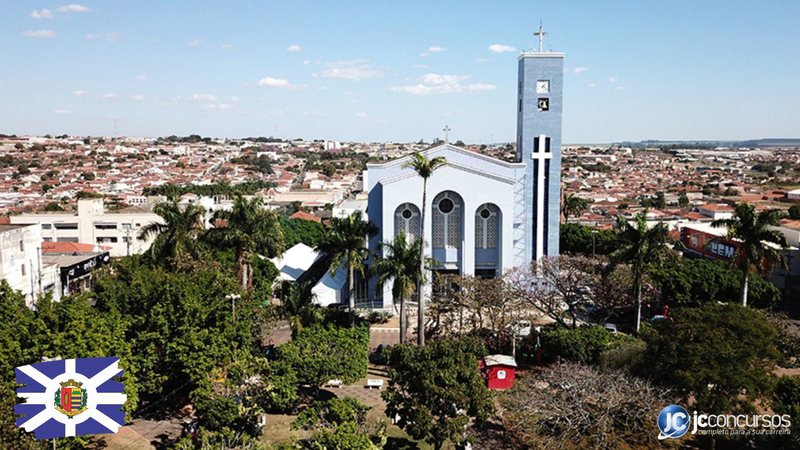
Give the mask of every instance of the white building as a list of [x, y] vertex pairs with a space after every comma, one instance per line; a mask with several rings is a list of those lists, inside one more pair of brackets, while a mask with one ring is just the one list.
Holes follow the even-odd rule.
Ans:
[[113, 258], [142, 253], [149, 248], [152, 240], [139, 240], [137, 236], [142, 228], [150, 223], [163, 221], [152, 210], [153, 203], [146, 204], [117, 211], [106, 211], [102, 199], [83, 199], [78, 201], [78, 212], [54, 212], [22, 214], [10, 218], [12, 224], [37, 224], [40, 228], [40, 242], [76, 242], [101, 245], [109, 248], [109, 253]]
[[796, 189], [787, 192], [787, 199], [792, 200], [800, 200], [800, 189]]
[[698, 212], [703, 215], [709, 217], [714, 220], [730, 219], [733, 218], [734, 211], [732, 207], [728, 205], [724, 204], [706, 204], [698, 207]]
[[[439, 168], [428, 181], [427, 210], [424, 227], [425, 231], [426, 253], [439, 263], [436, 272], [495, 277], [510, 269], [526, 264], [526, 241], [521, 233], [521, 216], [524, 212], [524, 184], [526, 164], [505, 162], [450, 145], [442, 145], [423, 152], [429, 160], [440, 155], [446, 158], [447, 164]], [[370, 239], [370, 249], [376, 253], [380, 252], [380, 243], [391, 239], [400, 232], [413, 236], [419, 236], [423, 183], [414, 170], [404, 166], [409, 156], [383, 164], [368, 164], [364, 177], [365, 188], [369, 192], [368, 217], [381, 231]], [[377, 307], [390, 308], [392, 304], [391, 286], [387, 283], [383, 293], [376, 292]], [[375, 280], [371, 281], [370, 292], [375, 292]]]
[[35, 225], [0, 225], [0, 278], [6, 281], [13, 290], [21, 292], [25, 296], [26, 304], [31, 307], [37, 298], [37, 293], [41, 291], [39, 284], [41, 269], [40, 247], [41, 243], [41, 229]]

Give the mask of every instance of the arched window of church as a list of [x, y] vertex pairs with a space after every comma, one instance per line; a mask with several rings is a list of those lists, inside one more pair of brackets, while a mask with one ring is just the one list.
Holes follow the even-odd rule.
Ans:
[[418, 207], [411, 203], [404, 203], [397, 207], [394, 216], [394, 225], [395, 235], [403, 233], [407, 236], [419, 237], [420, 229], [420, 211]]
[[438, 248], [451, 247], [460, 248], [462, 239], [462, 227], [463, 203], [458, 195], [450, 191], [446, 191], [436, 196], [432, 203], [432, 233], [433, 247]]
[[497, 248], [497, 242], [499, 215], [499, 208], [493, 204], [483, 204], [476, 210], [475, 219], [475, 244], [476, 248], [489, 249]]

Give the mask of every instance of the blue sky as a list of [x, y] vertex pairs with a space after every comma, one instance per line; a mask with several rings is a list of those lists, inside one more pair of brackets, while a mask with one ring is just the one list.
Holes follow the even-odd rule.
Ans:
[[445, 124], [452, 128], [451, 138], [469, 142], [512, 141], [515, 134], [516, 59], [520, 50], [534, 48], [534, 33], [541, 18], [548, 33], [545, 46], [565, 53], [564, 141], [570, 143], [649, 139], [735, 139], [800, 136], [800, 1], [647, 1], [342, 1], [82, 1], [78, 3], [4, 0], [0, 37], [4, 63], [0, 67], [0, 133], [39, 134], [113, 135], [115, 118], [119, 135], [144, 136], [199, 134], [206, 136], [277, 136], [366, 141], [406, 141], [441, 137]]

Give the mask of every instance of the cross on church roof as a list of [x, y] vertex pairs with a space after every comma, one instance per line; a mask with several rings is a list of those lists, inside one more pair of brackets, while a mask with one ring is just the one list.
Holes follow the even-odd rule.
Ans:
[[538, 31], [533, 33], [534, 36], [538, 36], [539, 42], [539, 51], [540, 53], [544, 52], [544, 46], [543, 44], [544, 40], [544, 36], [548, 34], [548, 33], [544, 31], [542, 24], [540, 20], [540, 25]]
[[445, 144], [448, 144], [449, 142], [449, 132], [452, 131], [449, 127], [447, 124], [443, 130], [445, 134]]

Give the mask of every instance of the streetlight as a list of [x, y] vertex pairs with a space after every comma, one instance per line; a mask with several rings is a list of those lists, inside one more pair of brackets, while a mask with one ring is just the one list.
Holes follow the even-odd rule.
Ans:
[[241, 299], [241, 295], [237, 294], [229, 294], [225, 296], [226, 299], [230, 299], [231, 301], [232, 315], [232, 319], [234, 323], [236, 322], [235, 303], [235, 301]]

